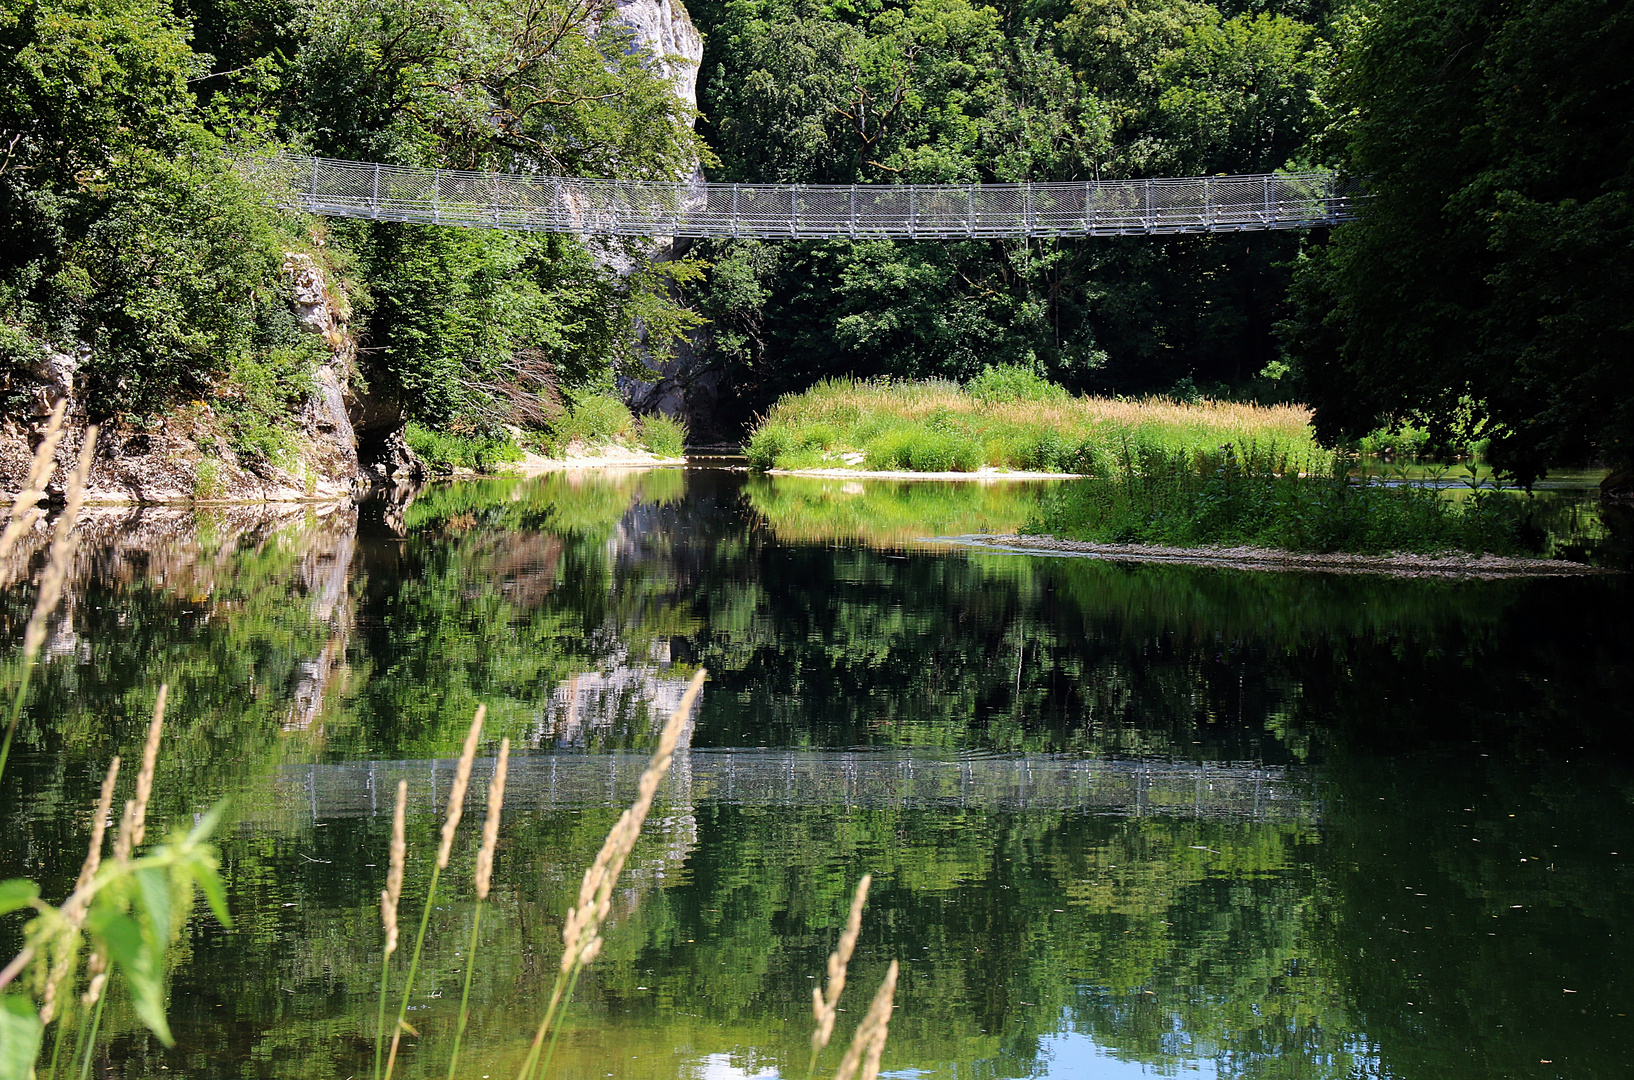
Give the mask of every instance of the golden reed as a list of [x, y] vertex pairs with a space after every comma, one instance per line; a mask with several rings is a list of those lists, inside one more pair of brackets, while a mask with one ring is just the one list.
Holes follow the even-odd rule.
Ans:
[[[398, 1013], [385, 1063], [384, 1078], [389, 1080], [394, 1070], [402, 1033], [408, 1029], [406, 1015], [417, 973], [431, 912], [434, 906], [440, 873], [447, 865], [456, 831], [463, 813], [463, 804], [486, 711], [486, 705], [479, 705], [465, 739], [454, 782], [450, 790], [438, 853], [431, 877]], [[383, 965], [382, 993], [385, 986]], [[379, 1047], [377, 1042], [377, 1064], [379, 1057]]]
[[871, 883], [871, 874], [865, 874], [858, 883], [852, 902], [846, 925], [834, 952], [830, 954], [827, 963], [828, 980], [826, 994], [821, 987], [813, 987], [813, 1011], [817, 1026], [812, 1035], [812, 1058], [808, 1073], [814, 1072], [817, 1056], [830, 1042], [836, 1018], [838, 1002], [846, 982], [847, 968], [859, 935], [862, 912]]
[[[92, 425], [86, 430], [77, 465], [66, 485], [66, 504], [55, 525], [48, 563], [40, 578], [36, 602], [25, 631], [21, 675], [15, 691], [4, 737], [0, 744], [0, 777], [4, 771], [22, 706], [26, 697], [34, 662], [46, 637], [46, 622], [58, 605], [77, 543], [75, 530], [93, 460], [97, 429]], [[44, 493], [31, 487], [22, 493], [12, 507], [13, 515], [5, 534], [8, 538], [0, 556], [15, 542], [14, 529], [18, 534], [38, 516], [38, 510], [22, 509], [23, 497], [32, 493], [37, 498]], [[49, 475], [49, 456], [38, 454], [31, 472], [31, 485], [36, 471], [44, 477]], [[16, 515], [20, 512], [29, 520], [25, 523]], [[60, 408], [53, 418], [60, 422]], [[10, 581], [0, 581], [1, 587]]]
[[599, 931], [610, 910], [612, 890], [639, 835], [658, 787], [673, 761], [674, 751], [707, 676], [706, 669], [696, 672], [682, 698], [662, 730], [658, 744], [639, 780], [636, 801], [623, 812], [608, 834], [591, 867], [584, 874], [576, 905], [568, 910], [563, 928], [564, 951], [551, 997], [517, 1079], [528, 1080], [548, 1066], [550, 1052], [541, 1057], [545, 1039], [564, 1002], [571, 994], [580, 970], [595, 959], [603, 944]]
[[454, 1080], [461, 1043], [468, 1023], [470, 990], [480, 939], [480, 924], [484, 903], [489, 893], [508, 765], [509, 739], [503, 737], [493, 775], [488, 788], [488, 804], [474, 874], [474, 883], [477, 901], [473, 911], [471, 932], [466, 955], [466, 968], [454, 1039], [448, 1066], [447, 1080]]
[[[63, 434], [65, 402], [59, 402], [49, 418], [42, 440], [37, 448], [24, 484], [12, 501], [5, 530], [0, 531], [0, 560], [4, 559], [16, 542], [44, 513], [37, 505], [46, 495], [46, 486], [55, 468], [55, 452]], [[10, 584], [9, 570], [0, 565], [0, 589]]]

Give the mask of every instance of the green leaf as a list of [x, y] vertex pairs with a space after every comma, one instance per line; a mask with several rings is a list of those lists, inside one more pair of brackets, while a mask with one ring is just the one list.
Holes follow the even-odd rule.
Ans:
[[113, 911], [98, 909], [91, 914], [87, 922], [93, 934], [102, 939], [107, 948], [110, 957], [119, 968], [128, 972], [131, 967], [139, 962], [142, 943], [141, 927], [130, 916]]
[[29, 1080], [41, 1048], [42, 1027], [32, 1002], [20, 995], [4, 995], [0, 1000], [0, 1080]]
[[[150, 936], [163, 947], [168, 945], [175, 923], [175, 898], [173, 894], [173, 879], [167, 868], [160, 867], [139, 867], [132, 872], [138, 887], [137, 906], [145, 924], [145, 937]], [[190, 899], [191, 883], [186, 884]]]
[[187, 836], [187, 842], [191, 844], [199, 844], [204, 842], [213, 832], [227, 808], [229, 800], [223, 798], [199, 819]]
[[193, 861], [189, 867], [194, 880], [203, 893], [212, 912], [223, 927], [231, 928], [232, 924], [231, 917], [227, 907], [223, 885], [213, 862], [200, 858]]
[[39, 886], [30, 879], [11, 879], [0, 883], [0, 916], [27, 906], [39, 896]]
[[[143, 923], [140, 948], [136, 961], [128, 970], [132, 1003], [139, 1018], [166, 1046], [174, 1045], [165, 1014], [165, 958], [174, 925], [175, 907], [171, 875], [164, 868], [145, 868], [134, 871], [138, 887], [138, 901]], [[190, 894], [191, 881], [185, 884]]]

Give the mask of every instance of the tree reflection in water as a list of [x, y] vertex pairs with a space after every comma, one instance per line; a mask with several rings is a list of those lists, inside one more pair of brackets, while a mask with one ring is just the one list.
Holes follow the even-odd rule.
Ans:
[[[3, 877], [26, 872], [60, 895], [79, 864], [84, 814], [107, 756], [138, 746], [154, 686], [174, 687], [157, 820], [181, 821], [222, 794], [234, 796], [237, 824], [221, 834], [236, 929], [194, 924], [179, 950], [171, 1009], [179, 1047], [164, 1052], [113, 1002], [108, 1066], [125, 1075], [350, 1076], [368, 1055], [386, 831], [369, 778], [397, 768], [416, 778], [406, 896], [423, 895], [437, 759], [453, 756], [475, 702], [488, 703], [489, 734], [518, 746], [515, 806], [506, 819], [466, 1059], [475, 1077], [515, 1067], [538, 996], [553, 974], [560, 914], [616, 812], [618, 790], [551, 788], [549, 762], [596, 770], [640, 749], [696, 665], [713, 673], [689, 740], [699, 767], [678, 772], [637, 853], [603, 955], [582, 984], [557, 1071], [584, 1079], [791, 1075], [804, 1061], [809, 995], [862, 870], [876, 875], [852, 981], [869, 986], [892, 955], [905, 961], [886, 1068], [950, 1076], [1173, 1074], [1265, 1077], [1623, 1075], [1630, 1008], [1627, 860], [1634, 849], [1625, 749], [1634, 704], [1634, 643], [1626, 584], [1614, 579], [1458, 583], [1126, 565], [925, 547], [915, 537], [1019, 524], [1036, 489], [1015, 485], [831, 485], [712, 472], [652, 471], [477, 482], [422, 491], [410, 502], [316, 511], [106, 514], [82, 554], [72, 598], [53, 635], [4, 802]], [[1187, 778], [1196, 796], [1100, 802], [959, 796], [960, 777], [1032, 768], [1050, 785], [1140, 760]], [[459, 934], [433, 935], [409, 1073], [433, 1073], [451, 1032]], [[1254, 774], [1283, 785], [1279, 812], [1234, 811], [1226, 780]], [[0, 610], [14, 638], [29, 598], [14, 592]], [[344, 805], [319, 799], [332, 776], [348, 777]], [[466, 915], [462, 896], [444, 913], [451, 929]]]

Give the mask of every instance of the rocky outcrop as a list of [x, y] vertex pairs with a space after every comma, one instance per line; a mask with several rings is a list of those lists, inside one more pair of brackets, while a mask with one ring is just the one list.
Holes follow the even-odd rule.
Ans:
[[[631, 408], [639, 413], [657, 412], [684, 420], [695, 434], [712, 428], [713, 407], [720, 390], [720, 375], [704, 362], [703, 336], [681, 342], [672, 357], [663, 361], [647, 361], [659, 379], [644, 380], [627, 377], [620, 378], [620, 391]], [[651, 52], [671, 80], [678, 97], [692, 110], [697, 106], [696, 90], [703, 49], [702, 39], [684, 6], [676, 0], [616, 0], [616, 21], [634, 31], [636, 42]], [[664, 240], [656, 242], [650, 256], [656, 260], [679, 259], [687, 253], [689, 242]], [[702, 170], [695, 162], [687, 172], [693, 181], [702, 182]]]
[[702, 39], [684, 6], [676, 0], [615, 0], [616, 22], [631, 29], [635, 37], [635, 42], [649, 51], [673, 81], [676, 93], [689, 107], [696, 108], [696, 87], [703, 50]]
[[[160, 416], [137, 421], [110, 419], [103, 422], [87, 497], [91, 503], [277, 502], [343, 498], [375, 485], [420, 479], [424, 472], [403, 437], [404, 419], [401, 407], [358, 389], [355, 339], [348, 326], [351, 310], [342, 291], [332, 286], [316, 258], [291, 251], [282, 264], [299, 326], [324, 340], [324, 358], [311, 372], [313, 392], [295, 412], [292, 452], [276, 464], [242, 461], [229, 440], [227, 420], [208, 399], [187, 403]], [[67, 433], [58, 450], [52, 493], [59, 493], [80, 446], [89, 419], [76, 401], [75, 377], [88, 349], [44, 351], [38, 362], [10, 375], [25, 380], [26, 414], [0, 420], [0, 492], [19, 491], [49, 414], [59, 401], [67, 400]]]

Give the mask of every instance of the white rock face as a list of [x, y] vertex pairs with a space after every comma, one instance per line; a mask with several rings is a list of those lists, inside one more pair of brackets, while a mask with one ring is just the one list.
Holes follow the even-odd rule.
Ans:
[[676, 95], [692, 107], [696, 108], [696, 89], [703, 48], [702, 39], [684, 6], [677, 0], [616, 0], [616, 21], [634, 31], [636, 42], [651, 52], [674, 83]]

